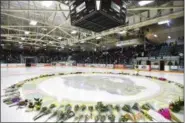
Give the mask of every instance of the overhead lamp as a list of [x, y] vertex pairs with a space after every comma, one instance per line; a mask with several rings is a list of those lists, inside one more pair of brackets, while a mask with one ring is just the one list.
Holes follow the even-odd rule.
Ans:
[[100, 37], [96, 37], [97, 40], [103, 38], [99, 36]]
[[78, 31], [75, 30], [71, 31], [71, 34], [76, 34], [77, 32]]
[[58, 37], [59, 40], [63, 39], [61, 38], [63, 37]]
[[96, 6], [97, 10], [100, 10], [100, 0], [96, 0]]
[[116, 46], [119, 47], [123, 46], [123, 44], [117, 43]]
[[23, 37], [21, 37], [21, 40], [25, 40], [25, 38]]
[[52, 5], [53, 1], [42, 1], [42, 5], [46, 7], [50, 7]]
[[158, 37], [155, 33], [154, 36], [154, 37]]
[[30, 22], [30, 26], [31, 25], [35, 26], [37, 23], [37, 21], [33, 20], [31, 20]]
[[28, 31], [23, 32], [27, 35], [31, 32]]
[[43, 31], [47, 31], [47, 28], [42, 28]]
[[127, 32], [124, 30], [122, 31], [120, 31], [119, 34], [125, 34]]
[[137, 3], [141, 6], [142, 6], [146, 5], [155, 1], [151, 0], [147, 0], [149, 1], [141, 1]]
[[169, 20], [164, 20], [166, 21], [162, 21], [158, 22], [158, 25], [160, 25], [164, 24], [169, 23]]
[[171, 39], [171, 36], [168, 36], [168, 39]]
[[68, 4], [70, 2], [67, 0], [63, 3]]

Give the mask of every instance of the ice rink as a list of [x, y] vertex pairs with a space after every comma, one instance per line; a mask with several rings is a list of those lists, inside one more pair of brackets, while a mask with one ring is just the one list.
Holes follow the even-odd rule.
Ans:
[[[30, 68], [1, 68], [1, 94], [3, 94], [3, 89], [11, 85], [23, 80], [34, 77], [38, 76], [41, 74], [55, 73], [64, 72], [68, 73], [69, 72], [98, 72], [106, 72], [111, 71], [116, 73], [120, 71], [120, 70], [107, 69], [95, 68], [90, 68], [70, 67], [35, 67]], [[2, 102], [2, 98], [1, 100], [1, 121], [4, 122], [33, 122], [32, 118], [38, 113], [34, 112], [36, 113], [25, 113], [25, 110], [16, 110], [16, 107], [10, 108]], [[86, 93], [86, 91], [82, 90], [79, 89], [82, 88], [86, 88], [80, 84], [80, 81], [78, 81], [79, 84], [71, 83], [73, 85], [78, 86], [78, 90], [76, 89], [71, 90], [71, 93], [71, 94], [67, 95], [66, 96], [72, 99], [79, 100], [87, 101], [91, 101], [99, 100], [96, 96], [92, 100], [92, 98], [85, 98], [87, 99], [83, 98], [88, 96], [87, 95], [87, 94], [94, 95], [100, 94], [102, 100], [109, 102], [110, 102], [110, 98], [106, 98], [111, 96], [111, 94], [101, 92], [101, 89], [93, 92]], [[140, 74], [145, 75], [149, 75], [159, 77], [163, 77], [176, 82], [183, 84], [184, 73], [177, 73], [157, 72], [148, 72], [140, 71]], [[51, 94], [56, 95], [56, 98], [61, 98], [55, 94], [61, 90], [59, 86], [57, 89], [57, 85], [60, 80], [60, 78], [55, 78], [51, 81], [53, 82], [52, 86], [47, 86], [47, 81], [42, 83], [39, 85], [40, 89], [44, 89], [48, 91], [48, 94]], [[157, 92], [153, 94], [156, 94], [160, 89], [156, 84], [152, 84], [150, 85], [143, 85], [146, 89], [143, 91], [147, 91], [152, 90], [151, 92]], [[81, 91], [82, 95], [82, 96], [80, 96], [75, 99], [73, 94], [72, 93], [76, 93], [77, 91]], [[112, 96], [112, 99], [119, 101], [121, 101], [119, 95], [116, 96]], [[136, 71], [130, 70], [124, 70], [124, 72], [133, 73]], [[135, 81], [138, 79], [126, 77], [128, 78], [123, 78], [126, 79], [132, 79], [130, 80]], [[66, 88], [65, 87], [66, 86], [62, 85], [63, 91], [68, 91], [64, 89]], [[136, 86], [142, 86], [142, 84], [146, 84], [145, 83], [141, 83]], [[125, 95], [125, 99], [122, 97], [124, 100], [126, 99], [130, 100]], [[119, 84], [119, 78], [116, 78], [116, 80]], [[152, 93], [146, 93], [151, 96], [152, 94]], [[110, 91], [114, 90], [110, 87]], [[79, 78], [75, 80], [81, 79], [83, 78]], [[135, 98], [139, 96], [135, 95]], [[104, 78], [107, 76], [103, 76]], [[103, 87], [101, 88], [105, 88], [107, 87]], [[143, 82], [142, 80], [139, 81]], [[83, 95], [85, 93], [86, 95]], [[88, 75], [91, 76], [93, 75]], [[62, 97], [65, 98], [67, 97]], [[44, 120], [39, 120], [42, 121]]]

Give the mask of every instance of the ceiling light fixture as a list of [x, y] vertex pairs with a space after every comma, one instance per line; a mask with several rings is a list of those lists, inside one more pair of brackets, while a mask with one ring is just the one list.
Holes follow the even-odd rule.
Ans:
[[46, 7], [50, 7], [52, 5], [53, 1], [42, 1], [42, 5]]
[[169, 21], [170, 20], [164, 20], [166, 21], [162, 21], [158, 22], [158, 25], [166, 24], [167, 23], [168, 25]]
[[47, 29], [46, 28], [42, 28], [43, 31], [47, 31]]
[[100, 0], [96, 0], [96, 6], [97, 10], [100, 10]]
[[122, 31], [120, 31], [119, 34], [125, 34], [127, 32], [124, 30]]
[[137, 3], [141, 6], [142, 6], [146, 5], [150, 3], [155, 2], [151, 0], [149, 1], [150, 0], [146, 1], [141, 1]]
[[67, 0], [63, 3], [68, 4], [70, 2]]
[[71, 34], [76, 34], [77, 32], [78, 31], [75, 30], [71, 31]]
[[23, 32], [27, 35], [31, 32], [28, 31]]
[[168, 39], [171, 39], [171, 36], [168, 36]]
[[21, 37], [21, 40], [25, 40], [25, 38], [23, 37]]
[[99, 36], [99, 37], [96, 38], [97, 40], [103, 38]]
[[154, 37], [158, 37], [155, 33]]
[[30, 26], [31, 25], [35, 26], [37, 23], [37, 21], [33, 20], [31, 20], [30, 22]]
[[116, 44], [117, 47], [120, 47], [124, 45], [117, 43], [119, 44]]
[[58, 37], [59, 40], [63, 39], [61, 38], [63, 37]]

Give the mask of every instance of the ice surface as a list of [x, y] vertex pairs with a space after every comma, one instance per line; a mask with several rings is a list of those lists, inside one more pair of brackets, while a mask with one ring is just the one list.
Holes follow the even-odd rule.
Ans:
[[[89, 72], [93, 71], [100, 72], [105, 72], [114, 71], [110, 69], [91, 68], [84, 68], [74, 67], [76, 68], [70, 67], [47, 67], [49, 68], [40, 67], [34, 68], [1, 68], [1, 93], [3, 96], [3, 89], [19, 81], [29, 78], [31, 78], [40, 74], [52, 73], [59, 72], [74, 72], [78, 71], [85, 72]], [[37, 114], [37, 112], [33, 113], [25, 113], [25, 111], [24, 109], [18, 110], [15, 109], [17, 108], [10, 108], [1, 101], [1, 121], [4, 122], [33, 122], [32, 118]], [[140, 74], [167, 78], [169, 80], [170, 80], [183, 84], [183, 75], [185, 74], [177, 73], [172, 73], [150, 72], [140, 72]], [[124, 70], [125, 72], [134, 73], [134, 71], [126, 70]], [[46, 118], [46, 117], [43, 119], [41, 119], [37, 120], [43, 122]], [[115, 73], [120, 71], [118, 70], [114, 70]], [[144, 85], [146, 86], [150, 86], [149, 83], [148, 85]]]

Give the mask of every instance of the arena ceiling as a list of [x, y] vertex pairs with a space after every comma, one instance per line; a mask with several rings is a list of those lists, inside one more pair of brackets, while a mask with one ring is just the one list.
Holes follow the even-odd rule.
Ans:
[[[183, 0], [178, 1], [174, 4], [174, 0], [157, 0], [147, 5], [141, 6], [137, 3], [140, 1], [131, 0], [127, 0], [127, 18], [131, 17], [135, 18], [136, 16], [141, 18], [145, 18], [145, 20], [140, 22], [136, 22], [131, 24], [127, 23], [125, 25], [108, 30], [104, 31], [100, 33], [97, 33], [77, 27], [72, 26], [70, 23], [70, 19], [69, 10], [70, 2], [66, 0], [48, 1], [13, 1], [8, 0], [4, 1], [1, 1], [1, 38], [3, 42], [9, 42], [14, 43], [20, 45], [29, 45], [37, 47], [51, 47], [59, 49], [63, 49], [70, 48], [74, 50], [80, 46], [86, 49], [93, 49], [97, 47], [108, 48], [113, 47], [118, 40], [118, 36], [119, 32], [125, 31], [128, 33], [120, 35], [130, 35], [130, 37], [137, 37], [140, 29], [149, 25], [151, 25], [163, 20], [178, 18], [184, 16], [184, 10]], [[166, 14], [155, 17], [155, 18], [147, 16], [140, 14], [144, 12], [154, 11], [158, 10], [158, 12], [165, 10], [172, 10], [179, 9], [179, 11]]]

